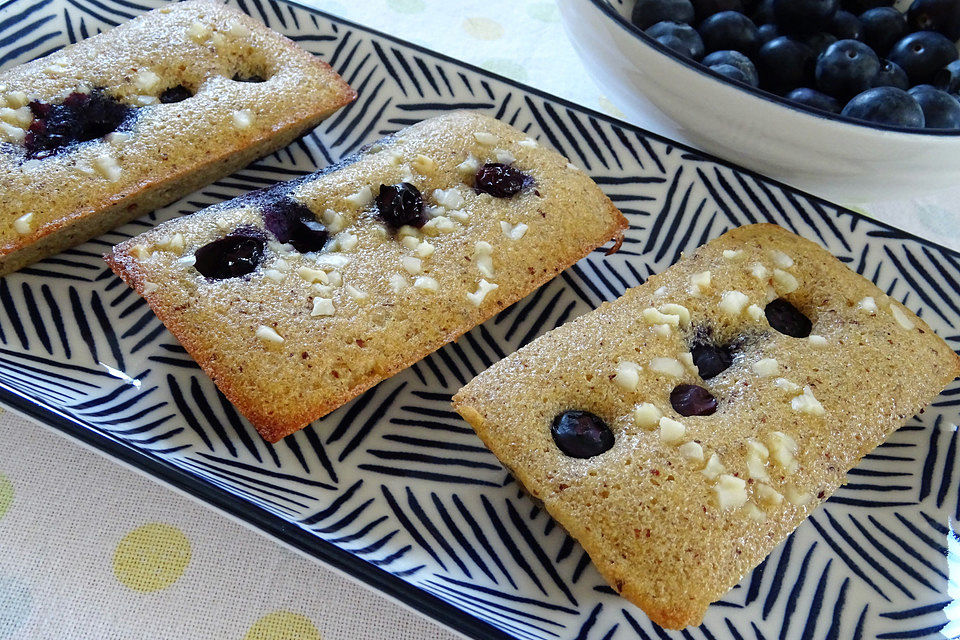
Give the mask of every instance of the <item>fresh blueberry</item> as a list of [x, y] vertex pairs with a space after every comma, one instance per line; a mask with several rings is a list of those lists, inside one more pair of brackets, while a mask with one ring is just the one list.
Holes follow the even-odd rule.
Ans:
[[904, 14], [892, 7], [878, 7], [862, 13], [859, 17], [862, 28], [861, 40], [874, 49], [878, 56], [886, 56], [896, 43], [909, 33], [909, 27]]
[[698, 30], [707, 51], [732, 50], [739, 51], [748, 55], [753, 54], [759, 46], [759, 35], [757, 27], [748, 17], [741, 13], [733, 11], [723, 11], [710, 16], [699, 25]]
[[133, 108], [104, 93], [103, 89], [97, 88], [88, 93], [75, 92], [70, 94], [60, 104], [51, 104], [34, 101], [30, 105], [34, 118], [24, 139], [24, 144], [30, 157], [40, 158], [49, 156], [64, 146], [96, 139], [119, 129], [128, 123], [134, 112]]
[[745, 55], [737, 51], [726, 50], [712, 52], [704, 58], [702, 62], [705, 66], [712, 67], [720, 65], [727, 65], [737, 68], [744, 77], [744, 82], [753, 86], [758, 86], [759, 82], [759, 78], [754, 63]]
[[711, 15], [724, 11], [733, 11], [744, 12], [744, 6], [743, 0], [692, 0], [695, 12], [695, 22], [699, 23]]
[[691, 347], [691, 353], [694, 364], [698, 369], [700, 377], [706, 380], [714, 377], [730, 367], [733, 361], [732, 349], [728, 346], [721, 346], [708, 342], [696, 342]]
[[756, 62], [757, 69], [762, 87], [774, 93], [783, 94], [795, 88], [809, 84], [812, 80], [812, 70], [813, 52], [808, 46], [793, 38], [786, 36], [780, 36], [763, 45], [757, 53]]
[[671, 392], [670, 397], [671, 405], [676, 412], [684, 417], [697, 416], [708, 416], [716, 412], [718, 403], [714, 396], [705, 388], [690, 384], [678, 384]]
[[870, 87], [881, 66], [879, 59], [872, 49], [863, 43], [855, 40], [843, 40], [835, 43], [826, 49], [818, 58], [815, 73], [818, 88], [822, 92], [840, 99], [846, 99], [864, 91]]
[[772, 328], [781, 333], [796, 338], [804, 338], [810, 335], [812, 328], [812, 322], [790, 302], [781, 297], [769, 303], [765, 308], [765, 315]]
[[499, 198], [507, 198], [513, 196], [532, 183], [532, 178], [523, 172], [509, 165], [500, 163], [487, 163], [478, 169], [475, 179], [475, 188], [478, 192], [486, 193]]
[[891, 7], [895, 4], [895, 0], [841, 0], [841, 8], [854, 14], [859, 15], [868, 10], [880, 7]]
[[379, 216], [393, 229], [398, 229], [405, 225], [410, 225], [420, 228], [426, 221], [423, 209], [423, 201], [421, 193], [416, 186], [406, 182], [394, 185], [381, 185], [380, 190], [375, 200]]
[[302, 253], [322, 250], [329, 236], [328, 232], [324, 225], [317, 220], [314, 212], [298, 201], [287, 197], [266, 204], [263, 208], [263, 216], [266, 229], [272, 233], [280, 243], [290, 243], [298, 251]]
[[830, 33], [822, 31], [802, 36], [798, 38], [813, 51], [815, 56], [819, 56], [830, 46], [837, 42], [837, 37]]
[[788, 100], [800, 104], [816, 109], [832, 113], [841, 113], [842, 105], [839, 101], [830, 96], [810, 88], [797, 88], [792, 91], [786, 96]]
[[755, 24], [759, 25], [770, 24], [774, 23], [773, 2], [775, 0], [762, 0], [756, 4], [752, 11], [747, 12], [747, 14]]
[[888, 59], [897, 64], [906, 72], [912, 85], [925, 84], [930, 84], [933, 80], [936, 73], [951, 62], [958, 59], [958, 51], [956, 45], [946, 37], [939, 33], [931, 31], [919, 31], [907, 35], [895, 44], [889, 52]]
[[778, 30], [775, 24], [769, 23], [758, 26], [758, 45], [761, 46], [781, 35]]
[[728, 79], [746, 84], [750, 84], [750, 78], [738, 67], [727, 64], [710, 65], [708, 68], [718, 74]]
[[906, 91], [910, 87], [909, 79], [904, 71], [896, 64], [887, 60], [881, 60], [881, 66], [880, 70], [874, 78], [872, 84], [873, 87], [889, 86], [898, 88]]
[[690, 0], [638, 0], [634, 6], [631, 16], [632, 23], [641, 29], [645, 30], [656, 23], [664, 21], [672, 21], [690, 24], [695, 21], [695, 13], [693, 5]]
[[781, 32], [790, 33], [806, 34], [821, 30], [828, 25], [830, 20], [838, 9], [839, 0], [773, 0], [773, 7], [774, 20]]
[[165, 104], [181, 102], [195, 95], [188, 88], [181, 84], [166, 89], [160, 94], [159, 98], [160, 102]]
[[838, 10], [830, 20], [827, 26], [827, 31], [840, 40], [847, 39], [852, 39], [857, 40], [861, 39], [863, 28], [859, 18], [854, 14], [848, 11], [842, 10]]
[[919, 85], [909, 90], [909, 94], [917, 101], [923, 111], [926, 128], [935, 129], [960, 129], [960, 102], [953, 96], [930, 85]]
[[907, 21], [913, 31], [935, 31], [942, 34], [952, 41], [956, 41], [960, 36], [960, 3], [956, 0], [914, 0], [907, 11]]
[[[704, 44], [698, 32], [688, 24], [668, 21], [664, 21], [656, 24], [647, 29], [646, 33], [666, 46], [676, 51], [685, 57], [697, 60], [701, 59], [704, 53]], [[679, 46], [675, 43], [674, 39], [680, 42]]]
[[213, 279], [223, 279], [244, 276], [256, 270], [263, 258], [266, 243], [264, 237], [256, 229], [243, 227], [222, 238], [213, 241], [197, 249], [194, 254], [196, 261], [194, 266], [203, 276]]
[[922, 109], [915, 99], [907, 92], [894, 87], [876, 87], [868, 90], [854, 97], [843, 109], [842, 115], [873, 123], [912, 128], [924, 128], [925, 120]]
[[934, 86], [939, 89], [951, 93], [956, 93], [960, 88], [960, 60], [952, 62], [935, 74], [934, 79]]
[[583, 459], [593, 457], [601, 454], [612, 448], [614, 444], [614, 435], [610, 428], [599, 416], [586, 411], [568, 410], [557, 415], [554, 419], [551, 426], [551, 434], [556, 445], [566, 456]]

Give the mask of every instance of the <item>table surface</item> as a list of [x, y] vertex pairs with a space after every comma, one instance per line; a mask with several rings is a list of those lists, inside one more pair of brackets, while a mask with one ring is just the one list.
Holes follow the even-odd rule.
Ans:
[[[369, 590], [148, 479], [9, 412], [0, 416], [0, 639], [61, 639], [68, 628], [71, 640], [137, 638], [270, 640], [451, 639], [458, 636]], [[614, 116], [621, 113], [596, 88], [565, 37], [554, 2], [545, 0], [304, 0], [306, 4], [389, 33]], [[960, 250], [960, 193], [959, 189], [914, 201], [874, 203], [863, 207], [868, 213], [917, 234]]]

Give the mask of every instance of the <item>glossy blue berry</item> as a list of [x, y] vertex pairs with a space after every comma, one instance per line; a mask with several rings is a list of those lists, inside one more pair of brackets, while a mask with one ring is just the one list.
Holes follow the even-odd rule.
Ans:
[[788, 36], [780, 36], [761, 46], [755, 60], [760, 80], [760, 86], [774, 93], [784, 94], [795, 88], [809, 84], [813, 80], [812, 65], [814, 54], [808, 46], [797, 40]]
[[785, 33], [807, 34], [821, 30], [828, 25], [830, 20], [839, 8], [839, 0], [773, 0], [772, 6], [774, 19], [780, 30]]
[[743, 12], [745, 7], [743, 0], [691, 0], [695, 11], [695, 22], [699, 23], [710, 16], [723, 11], [732, 11]]
[[898, 88], [906, 91], [910, 86], [909, 79], [904, 71], [896, 64], [888, 60], [881, 60], [881, 65], [880, 70], [874, 78], [872, 84], [873, 87], [889, 86]]
[[953, 96], [930, 85], [919, 85], [909, 90], [909, 94], [915, 99], [922, 109], [925, 120], [925, 127], [929, 129], [960, 129], [960, 102]]
[[935, 74], [933, 83], [936, 88], [952, 94], [957, 93], [960, 88], [960, 59], [952, 62]]
[[907, 92], [893, 87], [878, 87], [869, 89], [850, 100], [842, 111], [842, 115], [872, 123], [911, 128], [923, 128], [925, 124], [925, 118], [922, 109], [916, 100]]
[[863, 27], [858, 17], [849, 11], [839, 10], [834, 15], [827, 24], [826, 30], [833, 35], [839, 40], [848, 39], [861, 39]]
[[956, 41], [960, 36], [960, 3], [956, 0], [914, 0], [907, 11], [907, 21], [913, 31], [937, 31], [952, 41]]
[[815, 75], [818, 89], [824, 93], [839, 98], [844, 99], [862, 92], [871, 87], [874, 78], [880, 70], [881, 65], [879, 59], [872, 49], [863, 43], [855, 40], [843, 40], [830, 45], [819, 57], [816, 64]]
[[680, 22], [689, 24], [693, 22], [695, 18], [694, 8], [690, 0], [637, 0], [631, 15], [631, 23], [644, 30], [659, 22], [668, 21]]
[[886, 56], [894, 45], [909, 33], [909, 27], [904, 14], [892, 7], [878, 7], [867, 11], [859, 16], [862, 28], [861, 40], [873, 49], [880, 56]]
[[615, 438], [613, 433], [607, 424], [598, 416], [587, 411], [569, 410], [557, 415], [551, 423], [551, 434], [555, 443], [562, 453], [570, 457], [584, 459], [600, 455], [613, 447]]
[[699, 61], [704, 55], [704, 44], [697, 30], [687, 24], [669, 21], [662, 21], [645, 30], [647, 34], [663, 44], [684, 56]]
[[896, 43], [889, 52], [887, 58], [901, 67], [907, 74], [912, 85], [930, 84], [933, 80], [936, 73], [953, 61], [958, 59], [958, 51], [956, 45], [942, 34], [931, 31], [919, 31], [906, 36]]
[[786, 97], [790, 101], [823, 111], [831, 113], [840, 113], [842, 105], [837, 99], [823, 93], [810, 88], [797, 88], [790, 92]]
[[[702, 62], [705, 66], [712, 67], [722, 65], [731, 66], [737, 69], [744, 78], [742, 81], [753, 86], [758, 86], [759, 82], [759, 78], [754, 64], [748, 57], [738, 51], [727, 50], [723, 51], [716, 51], [707, 55]], [[718, 72], [731, 77], [729, 73]]]
[[757, 27], [748, 17], [741, 13], [733, 11], [723, 11], [710, 16], [699, 25], [698, 30], [705, 48], [709, 52], [723, 50], [736, 50], [751, 56], [759, 46], [759, 35]]

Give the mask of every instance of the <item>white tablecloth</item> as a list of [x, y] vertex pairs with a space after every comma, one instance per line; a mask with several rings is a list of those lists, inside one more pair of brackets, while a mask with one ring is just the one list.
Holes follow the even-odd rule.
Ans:
[[[439, 626], [199, 505], [19, 417], [6, 413], [0, 417], [0, 640], [17, 639], [97, 640], [149, 638], [187, 640], [382, 640], [455, 638]], [[538, 0], [308, 0], [314, 6], [458, 58], [593, 108], [619, 116], [619, 111], [598, 91], [565, 38], [554, 2]], [[865, 207], [869, 212], [910, 231], [960, 249], [960, 195], [959, 191], [905, 203], [879, 203]]]

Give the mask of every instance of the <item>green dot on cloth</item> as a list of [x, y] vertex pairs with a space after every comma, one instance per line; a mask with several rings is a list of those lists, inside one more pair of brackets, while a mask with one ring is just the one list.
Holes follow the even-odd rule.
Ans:
[[554, 2], [534, 2], [527, 6], [527, 14], [534, 19], [545, 22], [552, 23], [559, 22], [560, 19], [557, 7]]
[[494, 20], [484, 17], [469, 17], [464, 20], [462, 24], [463, 29], [471, 36], [477, 39], [484, 40], [495, 40], [501, 38], [504, 32], [503, 26]]
[[31, 608], [31, 593], [27, 586], [18, 578], [11, 576], [0, 576], [0, 640], [6, 640], [13, 637], [16, 632], [24, 625], [29, 616]]
[[244, 636], [244, 640], [321, 640], [321, 634], [314, 624], [305, 616], [287, 611], [277, 611], [261, 617], [248, 631]]
[[162, 523], [150, 523], [137, 528], [127, 534], [118, 544], [114, 552], [113, 563], [114, 574], [119, 581], [130, 589], [144, 593], [158, 591], [168, 587], [177, 581], [184, 573], [190, 561], [191, 555], [191, 547], [188, 539], [178, 528]]
[[497, 74], [502, 75], [520, 82], [526, 82], [528, 77], [526, 69], [521, 65], [513, 60], [505, 58], [491, 58], [482, 62], [480, 66], [484, 69]]
[[425, 4], [424, 0], [387, 0], [387, 4], [388, 8], [399, 13], [406, 13], [410, 14], [423, 12], [425, 9]]
[[9, 509], [13, 501], [14, 495], [14, 488], [12, 483], [4, 474], [0, 473], [0, 519], [4, 516]]

